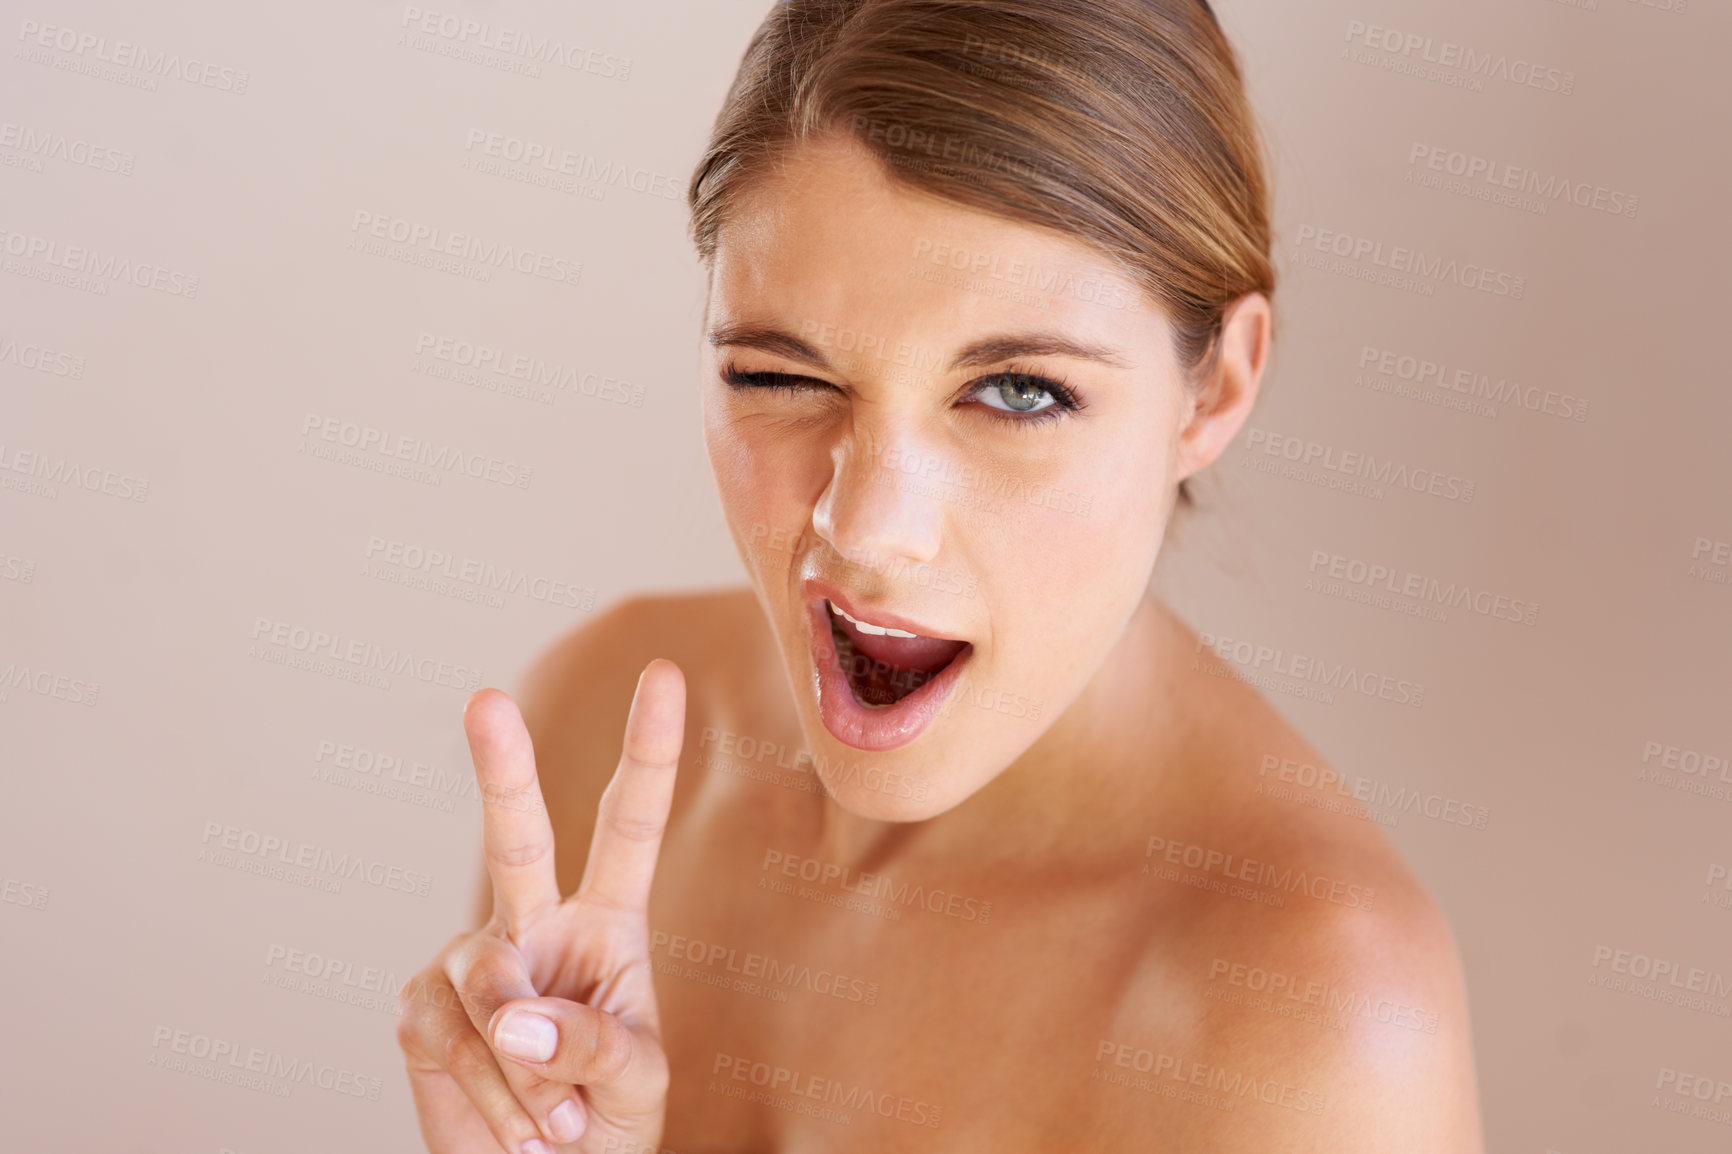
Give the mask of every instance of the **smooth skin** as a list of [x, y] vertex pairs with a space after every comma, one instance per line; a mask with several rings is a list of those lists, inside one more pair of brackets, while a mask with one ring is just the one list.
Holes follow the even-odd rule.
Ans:
[[676, 665], [658, 660], [643, 671], [616, 771], [599, 802], [584, 875], [569, 898], [562, 898], [555, 867], [555, 835], [541, 796], [531, 739], [516, 705], [499, 690], [482, 690], [471, 698], [463, 714], [484, 807], [484, 857], [492, 891], [493, 915], [479, 932], [457, 936], [402, 992], [399, 1034], [424, 1135], [432, 1152], [507, 1149], [538, 1154], [538, 1141], [580, 1142], [584, 1151], [652, 1144], [660, 1132], [668, 1077], [651, 971], [646, 911], [681, 748], [685, 682]]
[[[752, 588], [736, 592], [631, 599], [563, 638], [536, 661], [514, 701], [493, 689], [475, 695], [464, 716], [484, 796], [491, 912], [405, 988], [400, 1036], [430, 1150], [539, 1152], [538, 1141], [586, 1150], [708, 1152], [1087, 1150], [1478, 1154], [1482, 1149], [1465, 990], [1449, 925], [1366, 813], [1340, 792], [1283, 779], [1283, 765], [1334, 771], [1257, 693], [1222, 667], [1148, 587], [1179, 482], [1215, 460], [1250, 414], [1270, 347], [1270, 307], [1255, 293], [1229, 308], [1217, 360], [1194, 382], [1175, 364], [1165, 315], [1144, 297], [1121, 309], [1073, 295], [1018, 296], [991, 279], [926, 276], [936, 243], [1083, 280], [1127, 282], [1112, 261], [1069, 238], [923, 196], [894, 183], [862, 149], [839, 139], [808, 144], [760, 182], [723, 231], [711, 280], [703, 379], [706, 446]], [[805, 603], [813, 581], [975, 646], [952, 707], [903, 748], [855, 749], [827, 730], [816, 702]], [[1017, 371], [1063, 379], [1087, 404], [1036, 426], [1007, 424], [990, 397], [1009, 361], [951, 367], [952, 355], [985, 338], [1035, 332], [1112, 350], [1112, 363], [1061, 353], [1015, 356]], [[544, 1011], [558, 1039], [551, 1059], [512, 1057], [505, 1027], [515, 1009]], [[1088, 496], [1086, 514], [1038, 501], [975, 501], [981, 476]], [[744, 389], [721, 380], [725, 367], [788, 375], [792, 388]], [[900, 485], [897, 461], [918, 460], [938, 485]], [[738, 336], [770, 330], [801, 336], [806, 348]]]

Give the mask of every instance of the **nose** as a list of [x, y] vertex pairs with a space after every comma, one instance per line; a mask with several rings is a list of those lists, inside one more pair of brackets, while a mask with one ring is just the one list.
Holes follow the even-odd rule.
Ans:
[[833, 473], [814, 509], [814, 531], [844, 558], [858, 564], [871, 565], [897, 559], [914, 564], [931, 563], [940, 551], [943, 519], [940, 506], [948, 462], [931, 449], [919, 446], [913, 439], [877, 440], [858, 435], [845, 438], [832, 449]]

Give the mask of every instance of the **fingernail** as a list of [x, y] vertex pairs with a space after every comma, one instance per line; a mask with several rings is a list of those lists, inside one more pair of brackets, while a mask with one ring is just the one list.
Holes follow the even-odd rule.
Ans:
[[582, 1135], [583, 1121], [575, 1100], [567, 1099], [550, 1113], [548, 1123], [549, 1129], [556, 1140], [563, 1143], [574, 1141]]
[[522, 1143], [520, 1147], [520, 1154], [553, 1154], [552, 1149], [545, 1142], [538, 1138], [534, 1138]]
[[552, 1057], [557, 1045], [557, 1027], [550, 1018], [528, 1011], [511, 1011], [503, 1017], [496, 1031], [496, 1045], [507, 1055], [525, 1060], [544, 1061]]

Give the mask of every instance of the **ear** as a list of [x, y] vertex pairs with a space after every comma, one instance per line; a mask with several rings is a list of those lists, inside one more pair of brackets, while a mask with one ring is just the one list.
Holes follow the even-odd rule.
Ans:
[[1224, 312], [1215, 361], [1206, 378], [1196, 384], [1188, 396], [1176, 445], [1177, 481], [1189, 477], [1214, 462], [1242, 428], [1256, 400], [1270, 348], [1272, 332], [1272, 312], [1267, 298], [1261, 292], [1247, 294], [1232, 302]]

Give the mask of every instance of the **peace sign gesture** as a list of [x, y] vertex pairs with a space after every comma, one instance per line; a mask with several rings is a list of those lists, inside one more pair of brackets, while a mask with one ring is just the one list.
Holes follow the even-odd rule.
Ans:
[[653, 984], [646, 910], [683, 739], [686, 685], [677, 665], [658, 658], [641, 674], [628, 717], [621, 760], [600, 801], [585, 871], [576, 893], [562, 899], [556, 882], [553, 829], [542, 799], [529, 733], [513, 700], [496, 689], [483, 689], [470, 698], [463, 716], [484, 805], [484, 850], [494, 898], [493, 916], [485, 927], [454, 938], [401, 992], [398, 1030], [424, 1139], [433, 1154], [549, 1154], [551, 1143], [571, 1143], [584, 1152], [658, 1145], [662, 1131], [668, 1078]]

